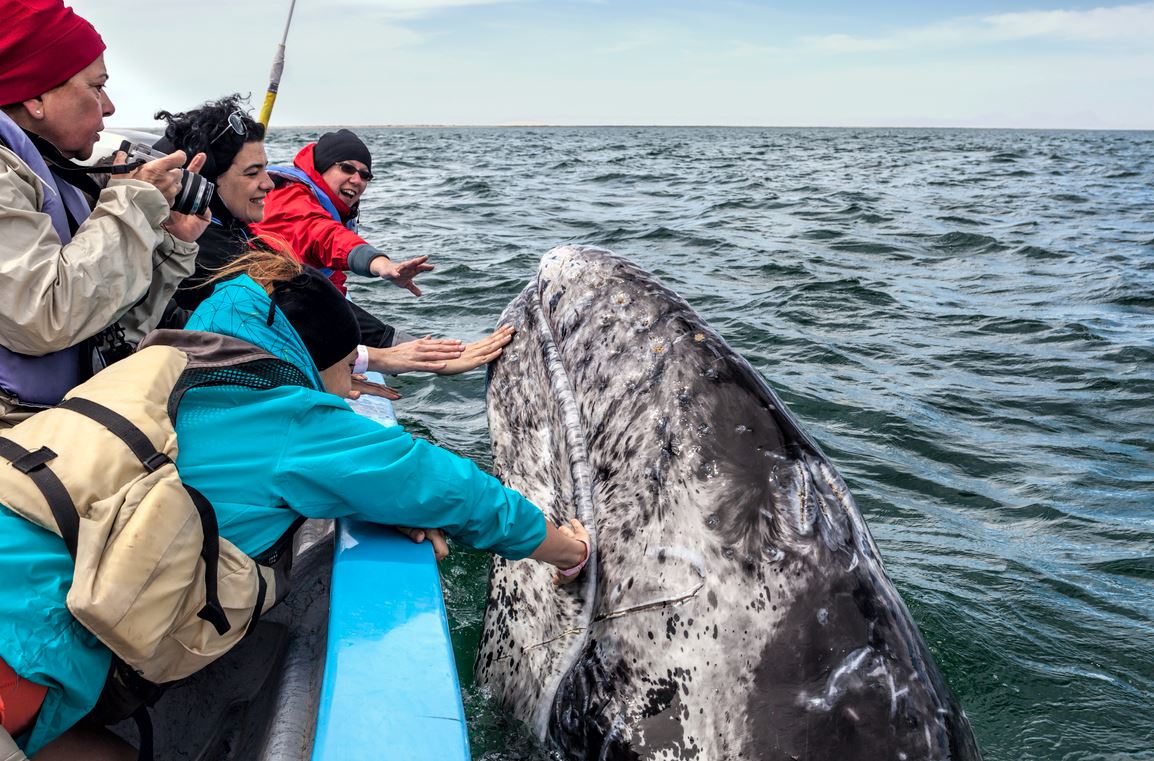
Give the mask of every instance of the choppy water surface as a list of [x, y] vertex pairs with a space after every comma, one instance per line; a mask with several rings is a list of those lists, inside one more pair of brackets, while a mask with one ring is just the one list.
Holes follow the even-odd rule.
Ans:
[[[767, 378], [841, 470], [872, 530], [890, 573], [968, 714], [987, 759], [1154, 759], [1154, 233], [1154, 133], [904, 130], [555, 128], [547, 129], [385, 129], [361, 131], [374, 151], [376, 179], [364, 201], [364, 233], [395, 258], [428, 254], [437, 265], [418, 300], [386, 284], [361, 282], [352, 289], [356, 300], [405, 329], [471, 339], [483, 335], [530, 277], [542, 252], [562, 242], [600, 244], [640, 262], [677, 290]], [[472, 661], [484, 603], [487, 560], [460, 549], [442, 568], [476, 756], [487, 761], [548, 758], [471, 685]], [[489, 466], [483, 372], [448, 379], [402, 378], [400, 414], [413, 430]], [[317, 131], [285, 130], [272, 135], [270, 155], [284, 161]]]

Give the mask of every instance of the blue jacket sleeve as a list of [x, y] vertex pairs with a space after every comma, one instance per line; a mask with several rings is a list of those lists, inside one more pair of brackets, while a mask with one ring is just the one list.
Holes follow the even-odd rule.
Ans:
[[309, 406], [295, 418], [287, 433], [276, 471], [278, 490], [295, 511], [310, 518], [352, 517], [383, 524], [440, 529], [473, 548], [491, 551], [512, 560], [529, 556], [546, 537], [545, 517], [535, 505], [478, 468], [472, 461], [455, 455], [424, 440], [413, 437], [400, 426], [385, 427], [355, 413], [343, 404]]

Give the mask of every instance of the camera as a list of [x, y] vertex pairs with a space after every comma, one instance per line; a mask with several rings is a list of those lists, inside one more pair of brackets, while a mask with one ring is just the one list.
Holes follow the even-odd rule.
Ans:
[[[182, 168], [181, 189], [171, 205], [172, 211], [192, 215], [200, 215], [209, 207], [215, 188], [214, 184], [199, 175]], [[129, 165], [146, 163], [169, 155], [158, 151], [143, 143], [133, 143], [126, 140], [121, 143], [120, 149], [128, 155], [127, 161]]]

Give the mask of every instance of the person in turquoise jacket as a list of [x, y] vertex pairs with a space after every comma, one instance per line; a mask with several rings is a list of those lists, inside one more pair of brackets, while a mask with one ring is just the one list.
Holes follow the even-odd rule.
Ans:
[[[316, 388], [287, 386], [261, 391], [238, 387], [201, 387], [186, 392], [175, 423], [181, 452], [176, 464], [184, 480], [201, 491], [216, 507], [221, 534], [254, 557], [271, 547], [300, 515], [309, 518], [351, 517], [384, 524], [441, 529], [465, 544], [513, 559], [532, 557], [566, 568], [578, 565], [586, 551], [587, 534], [580, 530], [580, 541], [550, 525], [538, 507], [467, 460], [410, 434], [398, 425], [384, 426], [354, 412], [342, 397], [349, 395], [359, 333], [345, 299], [319, 271], [278, 255], [254, 251], [224, 270], [224, 274], [273, 266], [297, 273], [291, 280], [283, 275], [242, 275], [218, 284], [212, 295], [195, 310], [185, 328], [229, 335], [255, 345], [307, 372]], [[303, 291], [286, 288], [285, 282], [308, 285]], [[271, 299], [265, 287], [277, 283]]]
[[[322, 274], [281, 255], [258, 252], [238, 260], [227, 273], [248, 272], [223, 282], [193, 314], [186, 328], [226, 334], [251, 343], [304, 371], [312, 386], [283, 386], [264, 390], [230, 386], [194, 387], [181, 398], [175, 422], [179, 444], [177, 466], [184, 481], [202, 492], [215, 506], [221, 535], [254, 557], [276, 544], [299, 518], [354, 518], [386, 524], [441, 529], [462, 543], [513, 559], [528, 557], [558, 566], [560, 584], [575, 578], [589, 556], [589, 536], [577, 520], [557, 528], [533, 504], [467, 460], [413, 436], [398, 425], [384, 426], [354, 412], [342, 397], [349, 395], [360, 330], [343, 297]], [[135, 751], [103, 731], [76, 725], [95, 705], [111, 664], [110, 652], [70, 616], [64, 603], [72, 578], [72, 561], [61, 538], [0, 507], [0, 656], [20, 677], [49, 687], [32, 729], [16, 740], [36, 761], [67, 758], [131, 759]]]

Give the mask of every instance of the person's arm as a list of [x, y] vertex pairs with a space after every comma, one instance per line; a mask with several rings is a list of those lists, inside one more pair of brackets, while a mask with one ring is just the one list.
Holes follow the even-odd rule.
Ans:
[[[546, 518], [536, 506], [467, 460], [410, 435], [399, 426], [384, 427], [338, 404], [309, 406], [289, 426], [275, 477], [278, 490], [294, 511], [306, 516], [322, 518], [353, 517], [382, 524], [441, 529], [464, 544], [515, 559], [531, 556], [549, 536]], [[572, 551], [557, 559], [568, 561]], [[578, 542], [569, 548], [576, 553]]]
[[270, 193], [266, 200], [265, 219], [253, 225], [254, 232], [283, 239], [301, 261], [314, 267], [349, 270], [349, 254], [359, 246], [370, 246], [365, 240], [332, 218], [317, 201], [311, 190], [299, 183], [292, 183]]
[[0, 229], [5, 230], [0, 245], [0, 343], [10, 350], [29, 355], [40, 355], [66, 348], [105, 329], [146, 293], [152, 277], [153, 253], [163, 234], [160, 226], [170, 212], [163, 194], [149, 183], [133, 180], [116, 182], [103, 190], [90, 217], [83, 223], [70, 243], [62, 245], [48, 215], [39, 211], [40, 188], [16, 166], [0, 157]]
[[198, 251], [197, 243], [181, 240], [166, 232], [161, 243], [153, 253], [153, 274], [146, 296], [118, 320], [125, 331], [126, 340], [136, 345], [145, 335], [158, 327], [177, 288], [185, 278], [189, 277], [194, 272]]
[[[590, 558], [591, 540], [584, 526], [575, 518], [568, 523], [556, 527], [546, 520], [547, 535], [545, 539], [529, 557], [536, 560], [557, 566], [558, 572], [552, 577], [555, 584], [565, 584], [575, 580]], [[433, 528], [427, 529], [396, 526], [397, 530], [409, 537], [416, 544], [427, 540], [432, 544], [435, 560], [441, 560], [448, 556], [450, 550], [441, 530]]]

